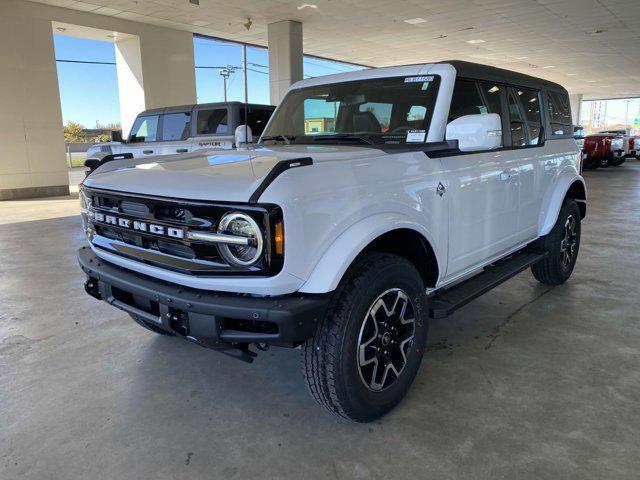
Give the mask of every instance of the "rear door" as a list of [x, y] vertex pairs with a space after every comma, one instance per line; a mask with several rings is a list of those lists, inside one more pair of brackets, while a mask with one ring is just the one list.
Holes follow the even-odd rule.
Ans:
[[162, 130], [161, 141], [157, 146], [156, 154], [160, 154], [164, 155], [168, 154], [185, 153], [191, 151], [192, 147], [192, 143], [189, 138], [191, 126], [191, 111], [180, 111], [178, 112], [164, 112], [162, 119]]
[[558, 159], [551, 155], [546, 155], [544, 147], [544, 130], [542, 126], [541, 103], [541, 92], [530, 88], [508, 87], [507, 91], [510, 133], [510, 144], [513, 154], [517, 161], [517, 181], [519, 185], [519, 203], [517, 229], [517, 240], [522, 243], [537, 237], [540, 208], [545, 190], [552, 182], [553, 177], [558, 169]]

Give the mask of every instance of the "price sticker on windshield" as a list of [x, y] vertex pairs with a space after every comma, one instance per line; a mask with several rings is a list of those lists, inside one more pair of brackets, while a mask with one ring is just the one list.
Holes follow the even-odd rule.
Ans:
[[426, 131], [424, 130], [410, 130], [407, 132], [406, 139], [406, 143], [423, 143], [425, 140], [426, 135]]

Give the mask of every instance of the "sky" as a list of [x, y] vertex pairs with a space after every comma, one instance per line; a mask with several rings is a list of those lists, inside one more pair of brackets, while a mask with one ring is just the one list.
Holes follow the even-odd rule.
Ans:
[[[57, 34], [54, 37], [63, 120], [65, 124], [70, 121], [79, 123], [88, 128], [93, 128], [98, 124], [119, 123], [120, 118], [114, 44]], [[223, 101], [223, 83], [218, 69], [204, 68], [197, 67], [223, 67], [229, 65], [239, 69], [232, 73], [227, 81], [227, 100], [243, 100], [241, 63], [242, 55], [242, 47], [238, 44], [194, 37], [194, 55], [196, 67], [196, 91], [198, 103]], [[268, 63], [267, 50], [255, 47], [247, 47], [249, 102], [269, 104]], [[304, 56], [303, 67], [305, 78], [361, 69], [361, 67]], [[84, 64], [63, 62], [62, 60], [105, 62], [111, 64]]]

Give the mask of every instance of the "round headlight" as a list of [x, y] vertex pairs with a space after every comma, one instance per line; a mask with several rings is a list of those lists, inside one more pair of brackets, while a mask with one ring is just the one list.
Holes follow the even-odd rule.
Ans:
[[225, 260], [234, 265], [239, 266], [249, 266], [258, 261], [263, 251], [263, 239], [261, 231], [258, 225], [253, 218], [243, 213], [237, 212], [233, 212], [225, 215], [221, 220], [218, 227], [218, 233], [223, 234], [244, 237], [250, 239], [246, 245], [223, 244], [219, 245], [221, 253]]

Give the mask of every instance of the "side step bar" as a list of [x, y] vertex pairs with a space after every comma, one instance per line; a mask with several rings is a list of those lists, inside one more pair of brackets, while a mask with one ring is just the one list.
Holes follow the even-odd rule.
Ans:
[[458, 309], [521, 272], [532, 265], [542, 260], [547, 256], [549, 252], [526, 248], [485, 268], [484, 272], [476, 275], [449, 288], [445, 288], [436, 292], [430, 297], [429, 308], [429, 316], [434, 319], [443, 318], [451, 315]]

